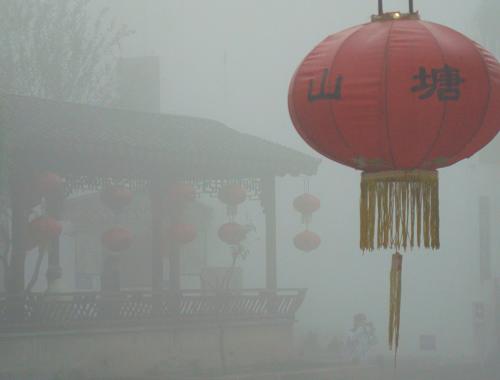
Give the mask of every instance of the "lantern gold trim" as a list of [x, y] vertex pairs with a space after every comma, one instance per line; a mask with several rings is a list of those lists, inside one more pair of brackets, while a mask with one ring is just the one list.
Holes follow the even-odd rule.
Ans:
[[363, 173], [361, 181], [360, 216], [360, 248], [364, 251], [372, 251], [376, 248], [403, 250], [422, 246], [426, 248], [438, 249], [440, 245], [439, 236], [439, 199], [438, 172], [434, 170], [409, 170], [407, 171], [389, 171], [373, 173]]
[[403, 13], [398, 11], [396, 12], [387, 12], [380, 15], [372, 15], [371, 18], [371, 22], [389, 21], [410, 20], [420, 20], [420, 15], [418, 12], [410, 13]]

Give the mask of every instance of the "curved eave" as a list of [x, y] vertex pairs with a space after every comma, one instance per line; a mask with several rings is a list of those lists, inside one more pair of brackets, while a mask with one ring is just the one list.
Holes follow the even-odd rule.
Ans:
[[157, 114], [52, 101], [20, 96], [1, 96], [0, 108], [7, 131], [7, 147], [11, 155], [28, 160], [40, 167], [56, 171], [62, 175], [97, 177], [119, 177], [137, 179], [149, 179], [167, 175], [187, 178], [214, 179], [293, 175], [315, 175], [320, 160], [286, 147], [246, 134], [235, 131], [220, 123], [212, 120], [184, 116]]

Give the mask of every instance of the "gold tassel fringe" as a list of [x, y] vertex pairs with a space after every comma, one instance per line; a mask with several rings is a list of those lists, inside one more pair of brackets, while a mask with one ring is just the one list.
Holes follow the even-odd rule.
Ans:
[[395, 367], [397, 363], [397, 355], [399, 344], [400, 318], [402, 284], [401, 280], [402, 276], [402, 264], [403, 258], [401, 254], [395, 253], [392, 257], [392, 262], [390, 276], [390, 295], [389, 328], [389, 347], [392, 351], [394, 347], [395, 355]]
[[361, 183], [360, 216], [360, 248], [364, 251], [372, 251], [377, 248], [404, 250], [415, 246], [436, 249], [440, 247], [439, 234], [439, 204], [438, 195], [439, 191], [437, 171], [410, 170], [408, 171], [393, 171], [374, 173], [363, 173]]

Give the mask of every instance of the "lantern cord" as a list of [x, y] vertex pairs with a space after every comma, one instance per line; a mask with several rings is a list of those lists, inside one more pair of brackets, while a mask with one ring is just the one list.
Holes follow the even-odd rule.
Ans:
[[402, 288], [402, 264], [403, 258], [400, 253], [396, 252], [392, 257], [392, 262], [390, 276], [390, 298], [389, 303], [390, 307], [389, 312], [389, 348], [394, 351], [394, 367], [397, 368], [397, 356], [399, 345], [400, 323], [401, 296]]
[[310, 177], [304, 175], [303, 182], [304, 193], [309, 193], [310, 189]]

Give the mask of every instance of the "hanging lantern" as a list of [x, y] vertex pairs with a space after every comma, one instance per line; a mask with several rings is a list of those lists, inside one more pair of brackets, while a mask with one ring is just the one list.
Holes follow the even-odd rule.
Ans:
[[399, 19], [384, 18], [332, 35], [319, 44], [305, 59], [291, 81], [289, 97], [290, 114], [297, 131], [312, 147], [325, 156], [346, 165], [363, 171], [361, 189], [361, 248], [368, 251], [377, 248], [408, 248], [422, 245], [427, 248], [439, 248], [438, 177], [436, 169], [447, 166], [470, 156], [487, 144], [497, 133], [500, 127], [500, 66], [492, 55], [461, 34], [441, 25], [420, 21], [416, 13], [406, 16], [401, 14]]
[[[326, 38], [302, 62], [291, 81], [289, 92], [289, 109], [294, 126], [302, 138], [314, 149], [332, 160], [362, 171], [360, 211], [360, 249], [370, 252], [376, 248], [391, 248], [399, 251], [417, 247], [438, 249], [440, 245], [439, 234], [438, 169], [449, 166], [476, 153], [496, 136], [500, 126], [500, 65], [490, 53], [460, 33], [438, 24], [421, 21], [411, 2], [409, 14], [397, 12], [383, 13], [381, 0], [379, 15], [372, 16], [372, 22], [351, 28]], [[391, 302], [391, 324], [396, 353], [399, 324], [397, 302]], [[394, 268], [391, 282], [395, 288], [400, 286], [398, 270]], [[391, 289], [391, 295], [397, 297], [399, 289]], [[400, 261], [398, 256], [394, 265]]]
[[101, 201], [110, 208], [113, 212], [117, 213], [121, 211], [132, 202], [133, 194], [129, 189], [124, 186], [118, 185], [111, 185], [105, 187], [101, 192]]
[[232, 217], [236, 216], [238, 206], [245, 201], [247, 197], [247, 193], [245, 189], [241, 185], [237, 184], [230, 184], [223, 187], [219, 190], [218, 197], [220, 201], [227, 205], [227, 214]]
[[307, 230], [296, 235], [294, 239], [294, 244], [296, 248], [304, 252], [310, 252], [317, 249], [321, 243], [321, 238], [315, 233], [311, 231]]
[[113, 227], [102, 234], [101, 238], [101, 242], [104, 247], [108, 250], [114, 253], [121, 252], [130, 248], [132, 243], [133, 239], [131, 232], [126, 228], [122, 227]]
[[307, 225], [310, 223], [312, 215], [315, 212], [320, 208], [320, 200], [316, 196], [306, 193], [296, 197], [293, 203], [295, 209], [302, 214], [302, 222]]
[[242, 225], [238, 223], [233, 222], [229, 222], [224, 224], [219, 228], [218, 233], [219, 238], [225, 243], [229, 245], [237, 245], [241, 243], [246, 237], [247, 233], [247, 229]]
[[192, 185], [187, 183], [181, 182], [173, 184], [170, 188], [168, 192], [168, 199], [170, 203], [179, 204], [184, 204], [192, 202], [196, 199], [196, 191]]
[[49, 196], [58, 197], [64, 197], [64, 180], [58, 175], [54, 173], [50, 172], [45, 172], [37, 177], [36, 182], [36, 187], [38, 194], [44, 197], [51, 197]]
[[60, 222], [53, 218], [48, 216], [40, 216], [30, 221], [28, 228], [29, 235], [28, 240], [28, 250], [34, 249], [34, 246], [45, 246], [51, 241], [59, 238], [59, 237], [62, 232], [62, 226]]
[[191, 224], [180, 223], [172, 226], [171, 231], [171, 237], [177, 244], [184, 245], [192, 242], [196, 239], [197, 235], [197, 231], [195, 226]]

